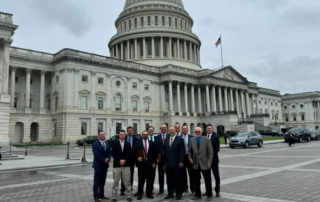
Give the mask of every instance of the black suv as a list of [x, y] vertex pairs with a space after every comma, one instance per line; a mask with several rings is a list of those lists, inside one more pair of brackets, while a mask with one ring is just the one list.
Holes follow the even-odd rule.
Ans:
[[[113, 136], [109, 139], [107, 141], [109, 144], [111, 148], [112, 146], [115, 141], [119, 141], [119, 135], [115, 135]], [[137, 138], [139, 141], [141, 139], [141, 135], [139, 134], [134, 134], [133, 136]]]
[[291, 128], [286, 134], [284, 137], [286, 144], [288, 141], [288, 132], [290, 131], [293, 135], [296, 142], [302, 142], [304, 140], [309, 141], [307, 142], [311, 141], [311, 132], [306, 128]]
[[259, 132], [261, 135], [274, 136], [272, 137], [278, 136], [282, 136], [280, 135], [282, 134], [277, 131], [273, 129], [267, 129], [263, 130], [259, 130]]
[[83, 146], [84, 143], [89, 144], [91, 144], [95, 142], [98, 138], [98, 136], [88, 136], [80, 140], [77, 140], [76, 144], [79, 146]]

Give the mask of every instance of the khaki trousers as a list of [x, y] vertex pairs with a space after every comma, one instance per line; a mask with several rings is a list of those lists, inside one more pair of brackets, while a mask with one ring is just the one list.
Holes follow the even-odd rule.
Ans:
[[124, 185], [126, 191], [127, 197], [128, 198], [132, 198], [132, 194], [131, 179], [131, 174], [130, 167], [121, 167], [117, 168], [113, 168], [113, 175], [114, 181], [112, 191], [112, 199], [117, 199], [117, 195], [119, 183], [120, 179], [121, 179]]

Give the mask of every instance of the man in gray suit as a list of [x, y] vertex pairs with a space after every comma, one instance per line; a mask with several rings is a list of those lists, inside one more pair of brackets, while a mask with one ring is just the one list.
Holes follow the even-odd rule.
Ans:
[[211, 172], [211, 166], [213, 155], [213, 151], [210, 139], [204, 136], [202, 136], [202, 130], [199, 126], [195, 130], [195, 134], [196, 136], [190, 140], [189, 147], [189, 151], [188, 155], [190, 162], [193, 166], [194, 172], [195, 194], [193, 200], [200, 200], [201, 198], [201, 172], [205, 181], [206, 191], [207, 197], [207, 201], [212, 201], [212, 195]]

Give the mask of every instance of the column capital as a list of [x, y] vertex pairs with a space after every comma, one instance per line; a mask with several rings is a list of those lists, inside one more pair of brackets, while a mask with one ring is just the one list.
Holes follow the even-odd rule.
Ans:
[[139, 79], [139, 82], [142, 83], [143, 83], [143, 79]]
[[111, 76], [112, 75], [107, 73], [105, 74], [107, 78], [110, 78]]
[[42, 75], [42, 76], [46, 74], [48, 72], [45, 70], [41, 70], [40, 74]]
[[179, 86], [181, 82], [180, 81], [176, 81]]
[[8, 39], [4, 39], [3, 41], [2, 39], [2, 44], [6, 47], [10, 47], [13, 41], [14, 40]]
[[79, 73], [80, 70], [75, 68], [74, 69], [74, 73]]
[[26, 68], [25, 70], [27, 74], [30, 74], [31, 73], [33, 69], [29, 68]]
[[16, 66], [10, 66], [11, 71], [14, 72], [16, 71], [18, 67]]
[[91, 75], [94, 76], [96, 75], [96, 72], [94, 71], [90, 71]]
[[71, 73], [72, 72], [75, 70], [72, 68], [66, 68], [67, 72]]
[[168, 83], [172, 84], [173, 80], [169, 79], [171, 80], [168, 80]]

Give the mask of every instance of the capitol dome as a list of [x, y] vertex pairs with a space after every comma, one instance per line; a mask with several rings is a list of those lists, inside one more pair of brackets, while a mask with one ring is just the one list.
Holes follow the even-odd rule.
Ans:
[[120, 14], [115, 23], [117, 34], [112, 37], [109, 43], [110, 56], [119, 59], [155, 66], [161, 66], [172, 65], [194, 69], [200, 69], [200, 52], [201, 42], [197, 35], [192, 32], [193, 20], [185, 9], [182, 0], [126, 0], [123, 11]]

